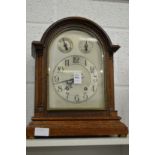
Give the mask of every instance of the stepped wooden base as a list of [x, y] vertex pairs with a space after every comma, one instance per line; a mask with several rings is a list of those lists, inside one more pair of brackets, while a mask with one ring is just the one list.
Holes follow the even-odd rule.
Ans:
[[118, 119], [114, 120], [69, 120], [65, 121], [61, 120], [43, 121], [33, 121], [28, 125], [27, 130], [27, 138], [35, 138], [34, 130], [38, 127], [39, 128], [49, 128], [49, 136], [47, 137], [80, 137], [99, 136], [115, 136], [113, 135], [122, 136], [127, 136], [128, 132], [128, 128]]

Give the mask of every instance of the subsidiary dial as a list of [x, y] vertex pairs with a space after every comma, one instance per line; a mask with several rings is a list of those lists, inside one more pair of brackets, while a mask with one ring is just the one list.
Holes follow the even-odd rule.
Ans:
[[91, 41], [85, 40], [81, 40], [79, 43], [79, 47], [80, 51], [84, 53], [88, 53], [91, 52], [91, 51], [93, 47], [93, 43]]
[[58, 48], [61, 52], [66, 53], [70, 52], [72, 50], [73, 46], [73, 45], [72, 41], [68, 38], [62, 37], [64, 38], [61, 38], [58, 42]]

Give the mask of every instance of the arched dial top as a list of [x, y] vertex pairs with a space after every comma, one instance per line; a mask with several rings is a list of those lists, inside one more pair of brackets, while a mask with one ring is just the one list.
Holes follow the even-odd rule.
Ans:
[[32, 56], [34, 57], [36, 56], [36, 52], [39, 53], [40, 53], [46, 45], [47, 47], [50, 39], [51, 41], [51, 35], [52, 37], [52, 38], [59, 33], [65, 30], [66, 29], [72, 29], [83, 28], [94, 33], [95, 34], [96, 32], [96, 34], [107, 49], [106, 52], [110, 54], [110, 55], [114, 55], [112, 54], [117, 51], [120, 47], [119, 45], [113, 45], [108, 35], [107, 34], [99, 25], [92, 21], [88, 19], [81, 17], [77, 17], [77, 16], [75, 17], [67, 17], [59, 20], [50, 26], [44, 33], [40, 41], [33, 41], [32, 44]]
[[99, 41], [93, 33], [88, 32], [83, 29], [68, 29], [60, 33], [49, 43], [48, 54], [48, 87], [48, 110], [57, 110], [61, 109], [66, 110], [70, 109], [75, 110], [85, 110], [83, 109], [92, 110], [99, 110], [104, 109], [105, 105], [104, 80], [104, 49], [101, 45]]

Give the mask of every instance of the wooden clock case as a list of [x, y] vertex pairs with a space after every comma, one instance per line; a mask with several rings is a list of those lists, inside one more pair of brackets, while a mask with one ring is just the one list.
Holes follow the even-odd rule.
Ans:
[[[32, 42], [32, 55], [35, 59], [35, 100], [34, 117], [32, 117], [32, 121], [27, 127], [26, 133], [28, 138], [35, 138], [35, 128], [49, 128], [49, 137], [70, 137], [107, 136], [111, 136], [115, 135], [122, 136], [126, 136], [128, 133], [128, 128], [120, 120], [121, 118], [117, 115], [117, 111], [115, 110], [114, 97], [114, 81], [113, 58], [113, 54], [121, 47], [118, 45], [113, 45], [110, 39], [104, 30], [100, 26], [93, 22], [87, 19], [79, 17], [69, 17], [60, 20], [51, 25], [45, 32], [42, 37], [40, 41], [36, 41]], [[104, 85], [106, 100], [106, 110], [59, 110], [51, 111], [47, 110], [47, 55], [49, 42], [53, 39], [56, 34], [68, 29], [75, 29], [77, 28], [81, 28], [85, 30], [89, 31], [95, 35], [102, 45], [106, 50], [104, 54], [105, 83]]]

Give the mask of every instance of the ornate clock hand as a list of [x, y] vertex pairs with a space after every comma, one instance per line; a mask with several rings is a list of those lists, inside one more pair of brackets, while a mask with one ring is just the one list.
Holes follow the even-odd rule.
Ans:
[[69, 84], [73, 84], [74, 80], [74, 78], [71, 79], [65, 81], [67, 82], [65, 83]]
[[85, 51], [88, 51], [88, 45], [87, 40], [84, 46], [85, 47]]
[[68, 49], [68, 47], [63, 37], [64, 46], [67, 51]]
[[[69, 84], [69, 83], [74, 81], [74, 78], [72, 78], [70, 79], [65, 80], [55, 83], [56, 84], [57, 84], [65, 82], [68, 84]], [[68, 83], [68, 81], [69, 81], [69, 82]]]
[[[65, 83], [69, 84], [73, 84], [74, 82], [74, 78], [73, 77], [71, 78], [66, 80], [60, 81], [56, 83], [53, 84], [56, 84], [67, 82]], [[83, 74], [81, 78], [84, 79], [84, 78]]]

